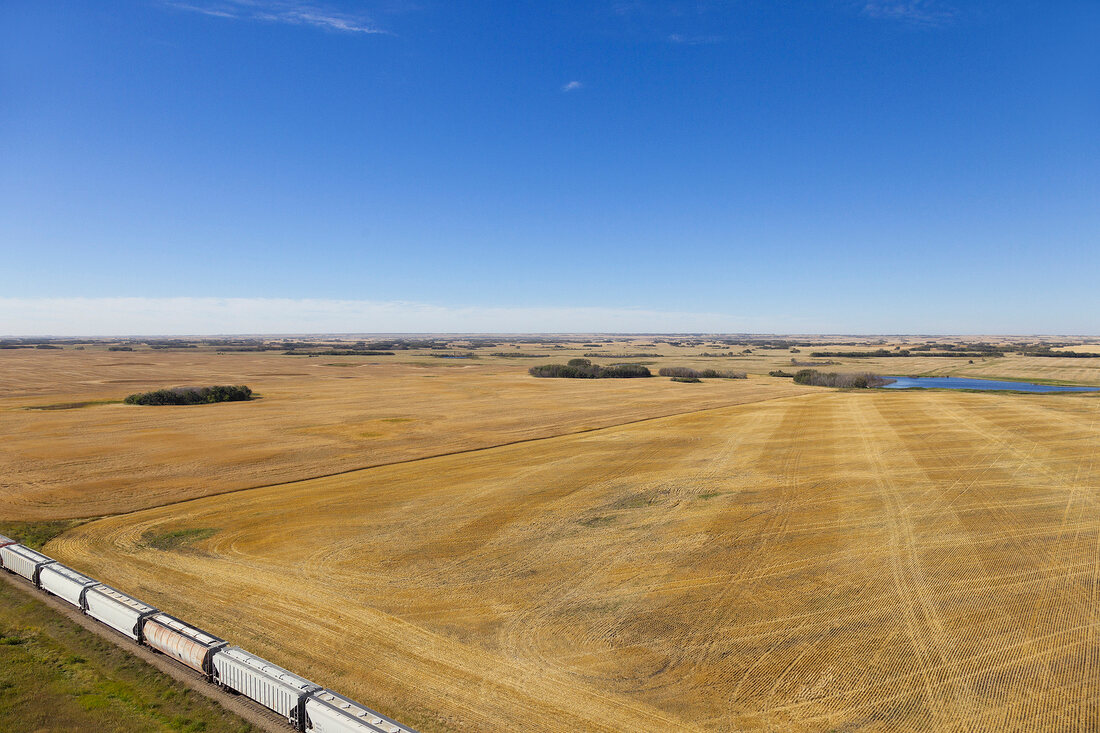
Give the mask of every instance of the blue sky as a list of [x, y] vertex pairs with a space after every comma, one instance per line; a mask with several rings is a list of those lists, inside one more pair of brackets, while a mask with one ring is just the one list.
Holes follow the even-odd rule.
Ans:
[[1094, 2], [953, 2], [933, 0], [477, 2], [238, 0], [5, 1], [0, 7], [0, 244], [6, 276], [0, 294], [0, 334], [357, 331], [698, 331], [827, 333], [1099, 333], [1100, 325], [1100, 5]]

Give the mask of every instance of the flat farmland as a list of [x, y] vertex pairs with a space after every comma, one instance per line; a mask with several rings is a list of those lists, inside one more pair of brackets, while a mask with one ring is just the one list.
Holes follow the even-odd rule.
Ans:
[[[83, 524], [51, 542], [47, 553], [424, 730], [703, 730], [848, 731], [1094, 730], [1100, 728], [1100, 465], [1100, 400], [1097, 396], [812, 391], [702, 411], [200, 499]], [[543, 379], [566, 394], [580, 386]]]
[[[565, 434], [661, 416], [807, 393], [807, 389], [767, 375], [772, 370], [797, 370], [790, 360], [813, 362], [811, 346], [794, 355], [787, 349], [758, 347], [731, 357], [707, 358], [713, 347], [660, 345], [636, 341], [599, 346], [597, 362], [638, 361], [631, 354], [660, 353], [659, 357], [640, 359], [655, 371], [663, 365], [748, 371], [750, 380], [715, 380], [695, 385], [670, 384], [667, 380], [535, 380], [525, 372], [532, 363], [561, 362], [594, 350], [573, 342], [555, 350], [528, 344], [513, 349], [539, 358], [494, 358], [503, 347], [476, 350], [476, 360], [441, 360], [422, 350], [377, 357], [287, 356], [277, 352], [221, 353], [211, 350], [24, 350], [0, 351], [0, 495], [0, 520], [45, 520], [104, 516], [218, 493], [320, 476], [364, 467]], [[1060, 359], [1013, 356], [983, 359], [947, 358], [835, 358], [824, 370], [1045, 380], [1100, 385], [1100, 359]], [[262, 398], [253, 402], [198, 406], [143, 408], [118, 403], [128, 394], [167, 386], [248, 383]]]
[[[444, 360], [414, 353], [377, 357], [286, 356], [279, 353], [215, 353], [211, 351], [41, 351], [30, 349], [0, 353], [0, 520], [47, 520], [114, 514], [211, 494], [334, 473], [374, 465], [563, 434], [654, 417], [807, 392], [806, 388], [768, 377], [682, 386], [663, 380], [538, 380], [526, 375], [531, 359]], [[150, 407], [118, 404], [130, 393], [173, 386], [247, 383], [261, 398], [247, 403]], [[569, 353], [540, 361], [566, 360]]]

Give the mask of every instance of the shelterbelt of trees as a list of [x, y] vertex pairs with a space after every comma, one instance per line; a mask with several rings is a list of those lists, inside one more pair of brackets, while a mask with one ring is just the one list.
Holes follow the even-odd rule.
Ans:
[[929, 357], [978, 358], [989, 357], [1003, 357], [1004, 353], [996, 351], [919, 351], [878, 349], [873, 351], [811, 351], [811, 356], [815, 358], [863, 358], [867, 357], [882, 358]]
[[696, 379], [713, 378], [736, 379], [747, 379], [747, 373], [728, 370], [705, 369], [699, 370], [686, 367], [664, 367], [659, 369], [658, 375], [676, 378], [689, 378]]
[[246, 385], [231, 386], [227, 385], [217, 385], [208, 387], [183, 387], [164, 389], [143, 393], [131, 394], [123, 401], [127, 404], [140, 405], [189, 405], [252, 400], [253, 391]]
[[553, 364], [530, 367], [529, 372], [532, 376], [542, 378], [569, 378], [586, 379], [609, 378], [643, 378], [652, 376], [650, 370], [644, 366], [633, 364], [623, 364], [606, 366], [594, 365], [590, 360], [582, 358], [570, 359], [567, 364]]
[[895, 381], [875, 374], [867, 373], [825, 373], [812, 369], [803, 369], [793, 375], [793, 380], [796, 384], [844, 388], [863, 388], [880, 387]]

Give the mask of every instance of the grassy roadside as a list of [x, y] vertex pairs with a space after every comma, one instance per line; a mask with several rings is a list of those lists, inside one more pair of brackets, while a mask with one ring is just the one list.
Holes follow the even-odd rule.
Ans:
[[254, 730], [251, 725], [118, 647], [78, 626], [40, 601], [0, 581], [0, 730], [9, 731], [202, 731], [242, 732]]
[[69, 529], [90, 520], [81, 520], [64, 520], [29, 522], [0, 521], [0, 534], [11, 538], [32, 549], [41, 550], [48, 542]]

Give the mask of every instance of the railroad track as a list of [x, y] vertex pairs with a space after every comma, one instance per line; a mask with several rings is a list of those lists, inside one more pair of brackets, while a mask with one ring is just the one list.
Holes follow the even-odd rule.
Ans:
[[161, 672], [178, 681], [237, 715], [258, 729], [270, 733], [285, 733], [294, 729], [284, 719], [258, 703], [240, 695], [234, 695], [205, 680], [202, 675], [181, 665], [167, 657], [139, 644], [87, 616], [55, 596], [40, 590], [31, 583], [12, 573], [0, 572], [0, 577], [3, 581], [42, 602], [55, 611], [87, 630], [123, 649], [129, 654], [141, 659]]

